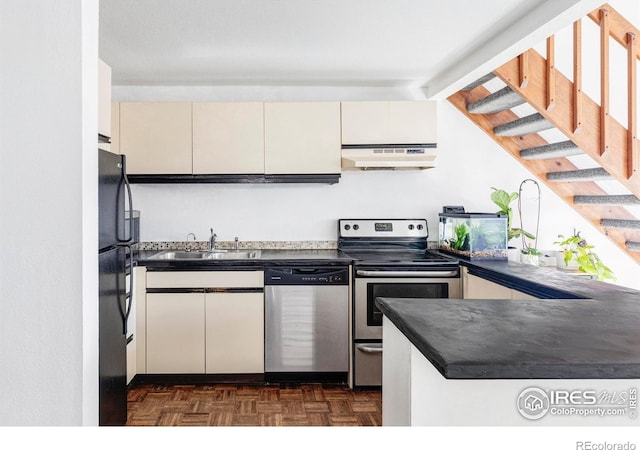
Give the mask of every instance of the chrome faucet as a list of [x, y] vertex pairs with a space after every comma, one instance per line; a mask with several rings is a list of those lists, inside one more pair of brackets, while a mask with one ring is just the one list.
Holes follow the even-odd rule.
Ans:
[[238, 252], [239, 250], [239, 241], [238, 237], [235, 237], [235, 251]]
[[187, 237], [186, 238], [185, 250], [186, 252], [190, 252], [192, 250], [189, 244], [189, 237], [192, 236], [193, 238], [194, 244], [196, 240], [196, 237], [194, 233], [188, 233]]
[[217, 236], [213, 231], [212, 227], [211, 229], [211, 235], [209, 241], [209, 250], [211, 251], [215, 251], [216, 242]]

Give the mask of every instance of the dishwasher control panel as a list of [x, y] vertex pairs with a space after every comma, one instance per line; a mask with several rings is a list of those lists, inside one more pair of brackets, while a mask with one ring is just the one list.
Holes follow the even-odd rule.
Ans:
[[268, 268], [265, 268], [265, 285], [348, 285], [348, 268], [344, 267], [286, 267]]

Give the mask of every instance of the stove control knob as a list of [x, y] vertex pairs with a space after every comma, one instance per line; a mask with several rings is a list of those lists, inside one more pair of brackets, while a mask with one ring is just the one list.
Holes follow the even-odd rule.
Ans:
[[358, 224], [354, 224], [353, 227], [353, 229], [357, 231], [359, 229], [359, 225]]
[[345, 224], [347, 225], [344, 225], [344, 229], [348, 231], [349, 229], [350, 231], [351, 226], [349, 224]]
[[417, 226], [418, 230], [422, 230], [423, 229], [423, 225], [422, 224], [418, 224]]
[[409, 230], [413, 230], [414, 229], [414, 225], [413, 224], [409, 224], [408, 227]]

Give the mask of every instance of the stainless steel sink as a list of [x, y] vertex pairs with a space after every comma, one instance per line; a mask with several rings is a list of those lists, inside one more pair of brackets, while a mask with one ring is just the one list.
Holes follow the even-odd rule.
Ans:
[[184, 251], [166, 250], [159, 253], [149, 258], [152, 259], [177, 260], [191, 260], [206, 259], [210, 256], [208, 254], [196, 251], [188, 252]]
[[188, 252], [184, 251], [168, 250], [163, 251], [149, 258], [151, 259], [172, 260], [209, 260], [213, 259], [220, 260], [225, 260], [256, 259], [260, 257], [262, 251], [253, 249], [255, 250], [241, 250], [237, 251], [229, 250], [201, 251], [194, 251]]
[[208, 259], [254, 259], [259, 258], [261, 254], [261, 250], [241, 250], [237, 251], [229, 250], [231, 251], [218, 252], [220, 251], [210, 252], [209, 253]]

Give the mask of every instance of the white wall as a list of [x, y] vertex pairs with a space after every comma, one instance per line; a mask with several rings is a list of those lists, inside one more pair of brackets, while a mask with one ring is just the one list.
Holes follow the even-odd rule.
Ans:
[[97, 129], [97, 1], [73, 1], [3, 0], [0, 5], [0, 147], [2, 154], [0, 169], [0, 310], [0, 425], [75, 425], [97, 423], [97, 252], [97, 158], [95, 148]]

